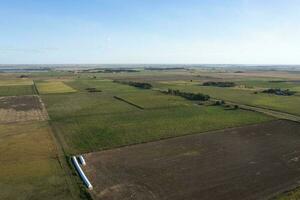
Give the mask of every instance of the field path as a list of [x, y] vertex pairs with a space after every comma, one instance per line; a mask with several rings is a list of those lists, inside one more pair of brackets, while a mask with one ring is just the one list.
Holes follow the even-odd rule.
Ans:
[[[253, 111], [265, 114], [279, 119], [283, 119], [292, 121], [296, 122], [300, 122], [300, 116], [280, 111], [262, 107], [250, 105], [243, 104], [231, 101], [223, 100], [229, 105], [238, 105], [241, 109]], [[219, 101], [223, 99], [216, 98], [213, 98], [211, 97], [210, 99], [215, 101]], [[154, 91], [158, 91], [162, 92], [164, 90], [158, 89], [153, 89]]]
[[270, 109], [266, 108], [259, 107], [247, 105], [242, 104], [230, 101], [226, 101], [227, 104], [234, 105], [238, 105], [241, 109], [253, 111], [265, 114], [270, 116], [275, 117], [279, 119], [283, 119], [292, 121], [296, 122], [300, 122], [300, 116], [295, 115], [288, 113], [283, 112]]

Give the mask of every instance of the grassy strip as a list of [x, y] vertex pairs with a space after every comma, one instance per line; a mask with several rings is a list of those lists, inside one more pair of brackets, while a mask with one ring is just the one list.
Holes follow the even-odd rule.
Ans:
[[34, 80], [33, 81], [33, 86], [32, 84], [34, 94], [40, 95], [39, 94], [39, 92], [36, 86], [36, 84]]
[[300, 187], [296, 187], [298, 188], [295, 188], [292, 190], [287, 191], [280, 194], [274, 198], [271, 199], [274, 200], [299, 200], [300, 198]]
[[267, 108], [260, 107], [248, 105], [241, 104], [234, 102], [230, 102], [226, 101], [227, 104], [232, 105], [238, 105], [240, 109], [257, 112], [259, 113], [263, 113], [263, 114], [271, 116], [279, 119], [283, 119], [292, 121], [296, 122], [300, 122], [300, 117], [292, 114], [279, 111]]
[[92, 200], [92, 198], [85, 187], [82, 182], [77, 175], [76, 171], [71, 161], [71, 155], [68, 155], [65, 150], [65, 145], [66, 145], [59, 135], [56, 132], [50, 122], [50, 126], [52, 127], [52, 136], [57, 148], [59, 162], [66, 175], [66, 179], [73, 199], [88, 200]]

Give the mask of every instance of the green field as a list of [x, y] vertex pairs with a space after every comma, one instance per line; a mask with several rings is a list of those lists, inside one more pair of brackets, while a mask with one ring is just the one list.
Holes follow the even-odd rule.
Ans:
[[237, 83], [240, 85], [244, 85], [248, 88], [254, 88], [252, 89], [259, 88], [280, 88], [289, 89], [295, 91], [299, 91], [300, 93], [300, 82], [287, 81], [273, 80], [246, 80], [244, 81], [238, 81]]
[[183, 91], [194, 92], [198, 92], [210, 95], [212, 98], [222, 99], [226, 101], [230, 101], [247, 105], [262, 107], [276, 110], [298, 115], [300, 115], [300, 109], [299, 104], [300, 100], [300, 96], [296, 95], [292, 96], [280, 96], [269, 94], [265, 94], [258, 92], [257, 94], [253, 93], [257, 90], [250, 89], [230, 88], [213, 87], [207, 86], [202, 86], [199, 84], [191, 84], [187, 83], [185, 84], [181, 84], [169, 82], [170, 83], [165, 83], [157, 84], [157, 88], [158, 87], [165, 89], [169, 88], [178, 89]]
[[77, 91], [68, 86], [62, 82], [58, 81], [54, 81], [52, 82], [40, 82], [36, 83], [37, 91], [38, 89], [39, 94], [48, 94], [65, 93], [75, 92]]
[[57, 157], [56, 147], [54, 146], [49, 126], [47, 122], [30, 122], [28, 123], [23, 123], [4, 125], [0, 125], [0, 150], [1, 154], [0, 159], [0, 186], [1, 188], [0, 199], [10, 200], [21, 199], [72, 199], [67, 185], [64, 173], [59, 164]]
[[[114, 83], [110, 81], [80, 80], [67, 83], [79, 91], [76, 93], [57, 95], [42, 95], [51, 119], [51, 123], [58, 135], [62, 137], [65, 142], [66, 148], [70, 154], [86, 152], [126, 145], [156, 140], [183, 135], [249, 124], [257, 123], [269, 120], [272, 118], [253, 112], [240, 110], [226, 110], [222, 107], [208, 106], [200, 106], [195, 104], [180, 97], [170, 96], [154, 91], [138, 89], [130, 86]], [[113, 98], [115, 95], [123, 97], [145, 108], [144, 110], [140, 110], [133, 106]], [[101, 89], [102, 93], [89, 93], [85, 91], [85, 87], [93, 87]]]
[[9, 86], [0, 86], [0, 96], [14, 96], [27, 95], [31, 95], [35, 94], [34, 90], [32, 85], [11, 85]]

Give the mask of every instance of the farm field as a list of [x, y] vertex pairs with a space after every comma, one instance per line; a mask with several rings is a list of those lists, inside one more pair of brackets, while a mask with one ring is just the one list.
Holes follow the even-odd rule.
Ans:
[[270, 198], [280, 191], [295, 187], [299, 182], [300, 176], [298, 159], [300, 155], [300, 124], [286, 121], [274, 121], [261, 124], [196, 135], [187, 136], [112, 150], [92, 153], [85, 155], [88, 164], [85, 170], [88, 176], [94, 184], [93, 196], [97, 199], [140, 199], [196, 199], [209, 200], [213, 199], [224, 200], [240, 199], [249, 200], [257, 200]]
[[2, 80], [0, 80], [0, 86], [9, 86], [24, 85], [32, 85], [33, 83], [31, 79], [25, 78], [11, 79], [7, 79], [9, 77], [6, 77], [6, 81], [3, 77], [2, 78], [1, 76]]
[[[281, 96], [269, 94], [265, 94], [258, 92], [256, 95], [254, 89], [229, 88], [214, 87], [208, 86], [202, 86], [199, 82], [198, 84], [192, 83], [193, 84], [186, 83], [182, 84], [174, 83], [162, 83], [157, 85], [157, 87], [164, 89], [170, 88], [177, 89], [184, 91], [193, 92], [198, 92], [202, 93], [207, 94], [214, 98], [221, 99], [242, 104], [255, 106], [272, 109], [293, 114], [300, 115], [300, 108], [298, 105], [300, 100], [299, 91], [297, 95], [290, 96]], [[295, 87], [297, 92], [299, 90], [298, 86], [293, 85], [293, 87], [289, 86], [287, 89]], [[269, 86], [272, 89], [273, 84], [262, 86], [265, 87]], [[263, 85], [261, 82], [261, 86]], [[267, 84], [266, 82], [263, 83]]]
[[0, 96], [16, 96], [27, 95], [31, 95], [35, 94], [34, 90], [32, 85], [11, 85], [9, 86], [0, 86]]
[[[6, 86], [0, 86], [1, 90], [0, 97], [0, 150], [1, 154], [0, 159], [0, 189], [1, 187], [0, 199], [10, 200], [23, 199], [21, 200], [48, 199], [80, 199], [75, 195], [71, 194], [70, 189], [73, 185], [68, 185], [66, 175], [58, 158], [58, 151], [53, 139], [53, 134], [48, 122], [48, 114], [39, 96], [34, 94], [32, 85], [17, 81], [13, 85], [14, 81], [5, 80]], [[0, 81], [2, 85], [4, 81]]]
[[48, 115], [46, 110], [41, 100], [38, 96], [12, 96], [8, 97], [0, 97], [0, 123], [10, 123], [14, 122], [31, 121], [44, 121], [48, 119]]
[[38, 82], [36, 83], [37, 89], [40, 94], [47, 94], [60, 93], [64, 93], [77, 92], [74, 89], [66, 85], [62, 82], [58, 81], [53, 81], [55, 82]]
[[[297, 123], [276, 119], [288, 115], [288, 119], [298, 119], [300, 94], [299, 89], [300, 84], [296, 74], [274, 72], [262, 74], [255, 72], [235, 73], [222, 70], [190, 69], [156, 70], [137, 69], [133, 72], [109, 72], [65, 71], [31, 72], [24, 75], [29, 78], [20, 78], [20, 73], [0, 74], [0, 150], [7, 153], [0, 157], [0, 161], [5, 164], [0, 165], [0, 185], [4, 192], [0, 194], [0, 199], [75, 199], [90, 200], [90, 194], [92, 199], [170, 199], [242, 199], [264, 199], [277, 196], [281, 200], [293, 200], [298, 198], [299, 191], [284, 192], [299, 186], [299, 168], [297, 160], [299, 127]], [[94, 190], [88, 191], [70, 163], [70, 156], [85, 154], [88, 165], [83, 168], [94, 186]], [[207, 94], [213, 98], [207, 101], [191, 100], [172, 94], [163, 93], [169, 88], [187, 92]], [[269, 88], [289, 89], [296, 92], [293, 96], [282, 96], [260, 93]], [[201, 86], [206, 81], [234, 82], [236, 86], [227, 88], [206, 86]], [[152, 84], [152, 89], [144, 89], [127, 85], [128, 81]], [[217, 105], [215, 99], [225, 99], [225, 104]], [[252, 110], [241, 104], [255, 106]], [[16, 184], [16, 193], [11, 192]]]
[[66, 182], [64, 172], [58, 162], [56, 148], [53, 143], [51, 135], [51, 130], [47, 122], [22, 122], [15, 124], [0, 124], [0, 150], [1, 154], [0, 159], [0, 184], [1, 188], [0, 199], [10, 200], [21, 199], [72, 199]]
[[0, 1], [1, 30], [0, 45], [0, 200], [300, 200], [300, 0], [274, 1], [244, 0], [193, 0], [189, 1], [171, 0], [80, 0]]
[[[68, 153], [74, 154], [93, 151], [127, 145], [151, 141], [172, 137], [231, 127], [257, 123], [272, 120], [273, 118], [253, 112], [241, 110], [226, 110], [220, 107], [197, 105], [180, 97], [166, 95], [156, 91], [138, 89], [133, 87], [108, 81], [80, 80], [66, 83], [77, 89], [78, 93], [58, 95], [41, 95], [44, 101], [51, 119], [51, 124], [59, 136], [63, 138]], [[123, 97], [133, 103], [146, 109], [141, 110], [127, 103], [113, 98], [117, 95]], [[102, 90], [102, 92], [96, 93], [89, 93], [83, 88], [92, 86]]]

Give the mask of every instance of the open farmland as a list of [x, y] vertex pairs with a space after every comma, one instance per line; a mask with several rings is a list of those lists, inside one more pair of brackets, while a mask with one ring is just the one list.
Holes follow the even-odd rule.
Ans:
[[16, 96], [27, 95], [31, 95], [35, 94], [34, 90], [32, 85], [11, 85], [9, 86], [0, 86], [0, 96]]
[[40, 95], [41, 94], [48, 94], [63, 93], [68, 93], [77, 91], [61, 82], [57, 81], [52, 81], [54, 82], [40, 82], [36, 83], [37, 89]]
[[0, 80], [0, 86], [9, 86], [24, 85], [33, 85], [33, 83], [31, 79], [25, 78], [13, 79], [15, 78], [7, 79], [10, 77], [1, 77], [2, 80]]
[[[248, 77], [243, 79], [239, 74], [206, 72], [201, 70], [181, 70], [142, 70], [133, 72], [79, 73], [53, 71], [49, 72], [29, 73], [30, 79], [15, 79], [20, 75], [10, 74], [0, 80], [0, 118], [0, 148], [3, 153], [6, 149], [8, 153], [0, 158], [3, 163], [8, 160], [9, 165], [1, 165], [4, 169], [0, 181], [1, 186], [5, 184], [1, 199], [17, 199], [21, 196], [25, 199], [89, 199], [89, 193], [96, 199], [214, 199], [218, 200], [237, 199], [265, 199], [298, 186], [299, 178], [297, 156], [299, 125], [292, 122], [275, 120], [286, 113], [291, 113], [292, 119], [298, 112], [299, 82], [294, 78]], [[70, 164], [70, 156], [86, 153], [88, 165], [83, 168], [94, 185], [94, 190], [88, 192]], [[188, 92], [208, 94], [214, 99], [206, 101], [191, 100], [161, 91], [169, 88], [177, 89]], [[288, 89], [298, 92], [292, 96], [280, 96], [260, 93], [263, 89], [276, 88]], [[221, 87], [201, 86], [206, 81], [233, 81], [236, 86], [225, 88]], [[115, 82], [113, 80], [129, 81], [152, 84], [152, 89], [145, 89]], [[286, 200], [297, 199], [299, 191], [293, 191], [278, 197]], [[225, 100], [225, 104], [217, 105], [214, 98]], [[257, 109], [251, 109], [241, 104], [254, 105]], [[16, 193], [11, 193], [13, 185], [17, 185]], [[259, 113], [261, 108], [267, 115]], [[41, 167], [36, 168], [35, 163]]]
[[58, 162], [56, 148], [53, 143], [51, 135], [52, 134], [47, 122], [21, 122], [23, 123], [7, 124], [0, 124], [0, 150], [1, 154], [0, 159], [0, 189], [1, 187], [0, 199], [6, 200], [25, 199], [72, 199], [67, 185], [64, 172]]
[[[180, 97], [170, 96], [154, 91], [140, 89], [106, 80], [102, 81], [92, 80], [75, 80], [77, 81], [67, 83], [79, 91], [75, 93], [56, 95], [42, 95], [51, 119], [51, 124], [56, 132], [65, 142], [65, 147], [69, 153], [74, 154], [82, 152], [86, 152], [151, 141], [172, 137], [231, 127], [257, 123], [272, 120], [272, 118], [253, 112], [241, 110], [225, 110], [224, 108], [212, 106], [201, 106]], [[145, 107], [145, 110], [141, 110], [127, 103], [113, 98], [117, 95], [126, 98], [141, 107]], [[95, 87], [103, 91], [99, 93], [90, 93], [85, 90], [86, 87]]]
[[0, 0], [0, 200], [300, 200], [300, 0], [156, 0]]
[[[300, 115], [300, 109], [299, 105], [300, 99], [299, 93], [293, 96], [280, 96], [269, 94], [260, 93], [260, 92], [256, 93], [254, 88], [247, 89], [243, 88], [226, 88], [206, 86], [202, 86], [201, 83], [196, 84], [194, 83], [186, 83], [182, 84], [174, 83], [168, 82], [170, 83], [163, 83], [156, 85], [159, 87], [165, 89], [169, 88], [178, 89], [183, 91], [194, 92], [198, 92], [210, 95], [211, 97], [224, 100], [242, 104], [261, 107], [276, 110], [293, 114]], [[261, 88], [259, 88], [258, 91], [261, 91]], [[294, 87], [298, 87], [294, 85]]]
[[240, 199], [249, 200], [256, 200], [269, 198], [278, 192], [295, 187], [300, 181], [299, 161], [300, 153], [300, 124], [284, 121], [274, 121], [263, 124], [225, 130], [221, 131], [182, 137], [117, 149], [94, 153], [90, 153], [85, 156], [88, 164], [85, 169], [94, 186], [93, 194], [96, 199], [118, 200], [129, 199], [194, 199], [209, 200], [213, 199], [224, 200]]

